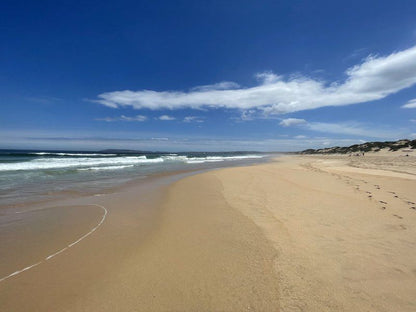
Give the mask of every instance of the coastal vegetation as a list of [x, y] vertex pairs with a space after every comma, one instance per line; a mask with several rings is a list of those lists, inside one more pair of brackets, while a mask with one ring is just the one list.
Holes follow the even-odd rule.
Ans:
[[368, 142], [360, 144], [356, 144], [346, 147], [339, 147], [339, 146], [317, 149], [306, 149], [298, 153], [302, 154], [344, 154], [355, 153], [374, 152], [378, 152], [385, 149], [389, 151], [396, 151], [401, 150], [412, 149], [416, 149], [416, 140], [401, 139], [403, 140], [392, 141], [376, 142]]

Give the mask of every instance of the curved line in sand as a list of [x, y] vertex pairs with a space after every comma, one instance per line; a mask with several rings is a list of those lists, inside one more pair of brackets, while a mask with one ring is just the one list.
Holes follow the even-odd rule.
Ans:
[[82, 206], [95, 206], [99, 207], [104, 210], [104, 213], [101, 220], [100, 221], [96, 226], [87, 233], [82, 236], [77, 240], [67, 245], [67, 246], [52, 254], [47, 256], [42, 260], [36, 263], [14, 272], [4, 277], [0, 278], [0, 282], [24, 272], [45, 262], [60, 254], [70, 248], [79, 243], [84, 239], [90, 235], [101, 226], [106, 218], [108, 212], [106, 208], [104, 206], [96, 204], [87, 204]]

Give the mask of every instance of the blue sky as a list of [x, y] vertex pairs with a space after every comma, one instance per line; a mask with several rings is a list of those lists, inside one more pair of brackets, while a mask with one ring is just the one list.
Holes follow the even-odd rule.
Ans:
[[286, 151], [333, 145], [350, 145], [358, 142], [416, 137], [416, 1], [117, 1], [5, 1], [0, 3], [0, 148], [73, 149], [93, 150], [107, 148], [122, 148], [177, 151], [188, 150], [245, 150]]

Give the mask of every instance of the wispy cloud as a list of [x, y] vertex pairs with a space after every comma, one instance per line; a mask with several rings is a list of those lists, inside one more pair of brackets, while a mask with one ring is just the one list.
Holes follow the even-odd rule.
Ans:
[[157, 118], [158, 119], [162, 121], [171, 121], [176, 119], [175, 117], [167, 115], [162, 115]]
[[337, 134], [357, 136], [374, 138], [385, 139], [398, 139], [406, 136], [406, 132], [401, 130], [393, 129], [384, 129], [376, 128], [356, 122], [352, 121], [337, 123], [315, 122], [309, 122], [303, 119], [289, 118], [282, 120], [279, 124], [285, 127], [289, 127], [293, 126], [298, 127], [304, 130], [307, 130], [324, 133]]
[[152, 137], [151, 140], [156, 141], [167, 141], [170, 139], [166, 137]]
[[208, 91], [219, 90], [236, 89], [240, 87], [240, 85], [234, 82], [226, 81], [222, 81], [224, 82], [214, 83], [216, 84], [207, 85], [197, 86], [191, 89], [191, 91], [204, 91], [202, 92]]
[[304, 124], [306, 124], [306, 120], [302, 119], [294, 118], [286, 118], [288, 119], [284, 119], [278, 124], [285, 127], [287, 127], [294, 126]]
[[183, 122], [187, 123], [196, 122], [196, 123], [200, 123], [204, 122], [204, 119], [202, 117], [196, 116], [186, 116], [185, 118], [184, 116]]
[[156, 91], [150, 90], [132, 91], [128, 90], [109, 92], [99, 94], [95, 102], [114, 108], [125, 107], [129, 106], [136, 109], [178, 109], [225, 108], [245, 110], [255, 109], [261, 111], [265, 116], [294, 112], [322, 107], [348, 105], [372, 101], [380, 99], [416, 84], [416, 45], [414, 47], [385, 56], [369, 56], [361, 63], [350, 68], [345, 71], [347, 78], [342, 82], [326, 82], [299, 75], [287, 78], [268, 72], [256, 74], [259, 84], [253, 87], [243, 88], [232, 82], [223, 82], [216, 84], [194, 88], [188, 92], [176, 91]]
[[365, 54], [368, 54], [368, 48], [358, 48], [360, 49], [355, 49], [353, 52], [343, 59], [343, 61], [348, 61], [360, 58], [365, 57]]
[[121, 115], [120, 117], [113, 117], [97, 118], [94, 120], [109, 122], [126, 121], [131, 122], [133, 121], [138, 122], [142, 122], [147, 120], [147, 117], [142, 115], [130, 116]]
[[405, 108], [416, 108], [416, 99], [412, 99], [410, 100], [405, 104], [402, 106], [400, 107]]

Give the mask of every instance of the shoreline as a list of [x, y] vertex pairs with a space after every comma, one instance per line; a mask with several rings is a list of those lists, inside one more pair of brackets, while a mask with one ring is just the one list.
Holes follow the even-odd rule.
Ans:
[[[90, 197], [90, 196], [115, 193], [119, 191], [122, 191], [130, 186], [134, 186], [144, 181], [161, 178], [167, 176], [197, 172], [201, 171], [212, 170], [223, 168], [245, 166], [268, 162], [281, 153], [273, 156], [263, 154], [262, 158], [239, 160], [202, 163], [196, 165], [190, 164], [188, 168], [184, 167], [180, 168], [165, 168], [166, 170], [159, 171], [159, 169], [155, 171], [143, 172], [139, 170], [135, 172], [131, 172], [122, 177], [117, 177], [122, 180], [107, 186], [96, 186], [92, 189], [81, 189], [77, 187], [68, 185], [64, 188], [60, 190], [47, 190], [43, 189], [41, 192], [38, 190], [31, 190], [32, 194], [36, 199], [28, 199], [25, 197], [22, 199], [14, 199], [14, 201], [10, 201], [6, 199], [4, 203], [0, 203], [0, 210], [5, 209], [37, 205], [44, 205], [58, 201], [64, 201], [73, 198]], [[80, 184], [86, 181], [79, 180]], [[120, 171], [116, 173], [120, 176]]]
[[[413, 265], [416, 260], [411, 248], [416, 245], [416, 213], [414, 193], [416, 180], [388, 173], [395, 164], [412, 175], [413, 165], [398, 162], [391, 157], [384, 160], [388, 166], [369, 158], [360, 160], [363, 168], [351, 167], [346, 157], [284, 156], [263, 164], [216, 169], [194, 174], [161, 178], [159, 184], [139, 183], [102, 196], [75, 199], [64, 202], [76, 205], [97, 203], [108, 208], [108, 217], [99, 229], [73, 248], [43, 264], [0, 283], [0, 308], [5, 310], [60, 311], [130, 311], [135, 309], [150, 311], [182, 310], [215, 311], [361, 311], [413, 311], [416, 306], [415, 295], [416, 278]], [[91, 229], [101, 216], [92, 210], [88, 218], [74, 212], [74, 221], [84, 219], [83, 229]], [[67, 227], [63, 226], [56, 240], [71, 234]], [[371, 165], [383, 170], [374, 171]]]
[[[10, 255], [2, 259], [1, 278], [7, 277], [0, 282], [0, 309], [19, 311], [25, 311], [29, 308], [33, 311], [55, 310], [82, 310], [96, 294], [91, 294], [91, 290], [101, 285], [103, 280], [109, 279], [120, 273], [124, 264], [145, 250], [150, 238], [166, 228], [165, 221], [166, 199], [170, 189], [178, 182], [216, 169], [216, 168], [153, 175], [145, 180], [131, 181], [117, 188], [115, 192], [100, 194], [100, 196], [86, 196], [48, 202], [46, 206], [42, 203], [27, 205], [28, 211], [10, 208], [8, 210], [12, 219], [5, 223], [5, 227], [0, 227], [0, 233], [10, 233], [9, 238], [3, 235], [0, 244], [1, 253]], [[102, 225], [81, 243], [74, 246], [69, 246], [96, 227], [100, 214], [87, 211], [85, 207], [94, 205], [105, 207], [109, 214]], [[88, 310], [105, 311], [108, 301], [104, 299], [105, 306], [101, 305], [101, 296], [106, 290], [101, 290], [99, 299]], [[119, 302], [119, 306], [109, 310], [120, 309], [130, 310], [134, 307]], [[150, 253], [151, 256], [161, 254], [165, 248], [161, 247]], [[30, 230], [19, 231], [19, 217], [23, 217], [23, 227]], [[235, 256], [228, 258], [229, 266], [234, 266]], [[149, 304], [142, 309], [161, 310]], [[126, 281], [115, 281], [111, 284], [117, 287]], [[177, 254], [176, 250], [170, 250], [169, 258]], [[129, 275], [137, 264], [128, 266]], [[100, 257], [91, 252], [102, 249]], [[50, 284], [57, 285], [59, 290], [50, 289]], [[177, 219], [173, 212], [167, 220]], [[13, 245], [19, 241], [27, 242], [20, 246]], [[192, 213], [186, 219], [193, 224]], [[76, 263], [86, 266], [82, 269], [77, 267]], [[211, 253], [216, 257], [215, 246]], [[47, 234], [55, 236], [51, 241]], [[80, 278], [89, 280], [80, 283]], [[232, 223], [234, 218], [227, 217]], [[56, 253], [57, 257], [48, 258]], [[27, 248], [33, 244], [36, 248]], [[154, 278], [149, 275], [149, 282]], [[136, 280], [144, 280], [142, 276]], [[135, 289], [143, 286], [135, 285]], [[72, 219], [67, 216], [72, 213]], [[130, 292], [130, 296], [137, 295]], [[51, 229], [48, 234], [48, 225]]]
[[[2, 234], [1, 254], [11, 253], [9, 259], [15, 266], [14, 270], [20, 271], [33, 263], [40, 264], [0, 283], [0, 310], [26, 311], [65, 310], [72, 305], [74, 298], [82, 297], [95, 285], [100, 284], [102, 280], [116, 273], [118, 266], [134, 253], [155, 228], [160, 210], [160, 201], [159, 194], [163, 194], [168, 184], [185, 173], [176, 173], [157, 176], [119, 189], [118, 191], [97, 196], [85, 196], [49, 202], [46, 209], [42, 208], [42, 203], [34, 206], [34, 210], [26, 213], [11, 215], [12, 219], [1, 229], [2, 233], [13, 233], [9, 239]], [[100, 221], [102, 213], [98, 209], [94, 211], [82, 209], [93, 205], [103, 206], [108, 212], [107, 217], [100, 227], [80, 243], [51, 259], [45, 262], [47, 256], [66, 247], [95, 228]], [[23, 247], [31, 246], [42, 247], [40, 251], [34, 248], [22, 249], [18, 242], [26, 242]], [[11, 252], [7, 247], [17, 246], [16, 252]], [[8, 230], [7, 225], [11, 228], [17, 228], [16, 232]], [[26, 263], [19, 261], [21, 257], [26, 258]], [[57, 289], [53, 289], [48, 285], [56, 285]], [[20, 217], [24, 219], [13, 220]], [[9, 269], [9, 273], [15, 272]]]

